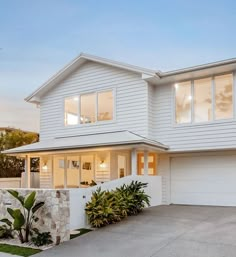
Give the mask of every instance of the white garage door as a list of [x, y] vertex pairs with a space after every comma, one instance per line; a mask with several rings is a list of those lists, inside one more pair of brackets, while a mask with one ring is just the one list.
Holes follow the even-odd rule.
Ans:
[[177, 204], [211, 205], [232, 206], [236, 206], [236, 155], [229, 155], [225, 156], [221, 155], [222, 156], [203, 156], [181, 157], [175, 157], [171, 159], [171, 202]]

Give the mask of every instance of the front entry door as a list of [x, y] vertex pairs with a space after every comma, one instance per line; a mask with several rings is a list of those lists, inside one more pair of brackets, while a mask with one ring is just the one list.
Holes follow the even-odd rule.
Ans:
[[[149, 153], [148, 158], [148, 175], [157, 175], [157, 155], [154, 153]], [[137, 162], [138, 170], [138, 175], [143, 175], [144, 173], [144, 154], [142, 153], [138, 153], [138, 164]]]

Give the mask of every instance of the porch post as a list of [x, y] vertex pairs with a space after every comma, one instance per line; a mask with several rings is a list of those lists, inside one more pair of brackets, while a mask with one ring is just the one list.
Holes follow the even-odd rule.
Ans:
[[25, 157], [25, 182], [26, 188], [30, 188], [31, 186], [31, 179], [30, 164], [30, 157], [31, 156], [27, 155]]
[[64, 156], [64, 188], [67, 188], [67, 156]]
[[137, 175], [137, 151], [136, 149], [132, 149], [131, 158], [131, 170], [132, 168], [131, 174], [133, 175]]
[[144, 175], [146, 175], [147, 177], [148, 173], [148, 152], [146, 149], [144, 152]]

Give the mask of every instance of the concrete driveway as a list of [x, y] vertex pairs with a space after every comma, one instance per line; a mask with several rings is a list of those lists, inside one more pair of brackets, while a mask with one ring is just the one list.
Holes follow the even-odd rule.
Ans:
[[109, 226], [87, 234], [65, 243], [52, 249], [36, 255], [38, 257], [136, 257], [236, 257], [236, 208], [232, 207], [211, 207], [170, 205], [172, 206], [160, 206], [147, 209], [141, 214], [137, 216], [129, 218], [117, 224]]

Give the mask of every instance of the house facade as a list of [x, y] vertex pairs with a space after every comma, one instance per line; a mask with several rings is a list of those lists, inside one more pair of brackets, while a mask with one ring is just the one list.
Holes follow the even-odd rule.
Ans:
[[40, 105], [40, 142], [34, 144], [5, 151], [5, 153], [15, 155], [26, 159], [26, 178], [30, 188], [29, 169], [29, 158], [40, 157], [40, 188], [76, 188], [87, 187], [94, 184], [104, 183], [131, 175], [150, 176], [162, 176], [162, 204], [187, 204], [236, 206], [236, 124], [235, 83], [236, 59], [228, 60], [165, 73], [138, 67], [86, 54], [82, 54], [69, 64], [28, 97], [25, 101]]

